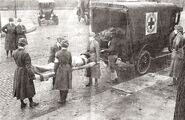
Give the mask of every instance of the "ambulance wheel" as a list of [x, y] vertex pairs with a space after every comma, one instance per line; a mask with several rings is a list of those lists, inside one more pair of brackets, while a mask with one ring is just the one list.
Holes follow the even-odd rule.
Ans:
[[137, 72], [141, 75], [145, 74], [149, 69], [151, 64], [151, 57], [150, 53], [146, 50], [144, 50], [144, 52], [143, 50], [139, 56], [138, 60], [136, 64], [136, 68]]

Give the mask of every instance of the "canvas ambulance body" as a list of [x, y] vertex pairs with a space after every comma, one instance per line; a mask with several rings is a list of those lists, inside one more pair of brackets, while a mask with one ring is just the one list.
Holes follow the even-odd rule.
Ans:
[[170, 33], [174, 30], [174, 26], [179, 23], [180, 17], [180, 13], [183, 9], [171, 3], [144, 2], [112, 2], [108, 3], [96, 2], [91, 2], [91, 26], [92, 32], [99, 33], [102, 31], [111, 27], [118, 27], [122, 28], [126, 30], [126, 34], [124, 38], [120, 41], [121, 47], [119, 56], [124, 62], [128, 61], [134, 65], [136, 69], [139, 74], [145, 74], [148, 70], [150, 68], [151, 58], [155, 58], [164, 48], [169, 46], [169, 37]]

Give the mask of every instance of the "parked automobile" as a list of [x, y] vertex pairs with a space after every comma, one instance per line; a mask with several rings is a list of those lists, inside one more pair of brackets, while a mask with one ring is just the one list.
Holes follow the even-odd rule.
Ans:
[[58, 25], [59, 24], [59, 20], [57, 15], [54, 13], [55, 1], [53, 0], [38, 0], [39, 13], [38, 20], [39, 26], [41, 26], [43, 24], [52, 25], [50, 24], [54, 25]]
[[89, 5], [90, 0], [79, 0], [80, 3], [78, 3], [79, 5], [77, 10], [78, 20], [80, 22], [82, 18], [87, 26], [89, 23], [90, 16], [89, 15], [90, 10]]

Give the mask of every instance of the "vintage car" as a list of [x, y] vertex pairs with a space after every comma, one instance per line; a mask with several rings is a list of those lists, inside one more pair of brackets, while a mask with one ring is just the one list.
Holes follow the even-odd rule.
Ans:
[[55, 1], [53, 0], [38, 0], [39, 13], [38, 20], [39, 26], [41, 26], [43, 24], [48, 24], [46, 25], [51, 24], [58, 25], [59, 23], [58, 15], [57, 17], [55, 13], [54, 15], [53, 9], [54, 11]]
[[[92, 32], [98, 34], [107, 29], [111, 27], [118, 27], [123, 29], [127, 32], [121, 41], [120, 39], [120, 51], [118, 54], [121, 59], [125, 62], [129, 62], [135, 66], [136, 71], [140, 74], [144, 74], [150, 69], [151, 59], [157, 57], [161, 51], [165, 48], [169, 46], [169, 37], [170, 33], [174, 30], [174, 26], [179, 23], [180, 18], [180, 14], [183, 9], [171, 3], [149, 2], [105, 2], [107, 3], [101, 2], [91, 2], [91, 26]], [[104, 49], [103, 45], [101, 45], [101, 39], [100, 44], [101, 49]]]
[[89, 23], [90, 16], [89, 15], [90, 10], [89, 7], [89, 1], [91, 0], [79, 0], [80, 4], [79, 2], [78, 5], [79, 3], [77, 11], [78, 19], [79, 23], [81, 20], [82, 19], [84, 19], [85, 24], [88, 25]]

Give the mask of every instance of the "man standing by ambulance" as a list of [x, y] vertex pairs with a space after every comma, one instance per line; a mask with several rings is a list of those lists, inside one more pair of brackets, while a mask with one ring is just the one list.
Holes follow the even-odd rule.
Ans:
[[177, 34], [176, 35], [173, 40], [172, 49], [173, 49], [172, 51], [172, 55], [171, 57], [172, 59], [170, 67], [171, 67], [170, 71], [169, 76], [173, 78], [173, 82], [168, 86], [170, 86], [178, 84], [178, 81], [180, 73], [182, 69], [182, 65], [184, 60], [184, 50], [183, 35], [183, 27], [179, 25], [177, 25], [173, 28], [176, 29], [173, 31]]
[[101, 52], [107, 52], [109, 54], [108, 57], [108, 63], [110, 70], [111, 82], [113, 83], [117, 83], [118, 81], [118, 76], [116, 70], [116, 62], [118, 58], [118, 56], [120, 52], [120, 39], [122, 39], [125, 33], [124, 32], [124, 31], [119, 28], [111, 28], [110, 31], [112, 35], [112, 39], [109, 42], [108, 49], [101, 50]]

